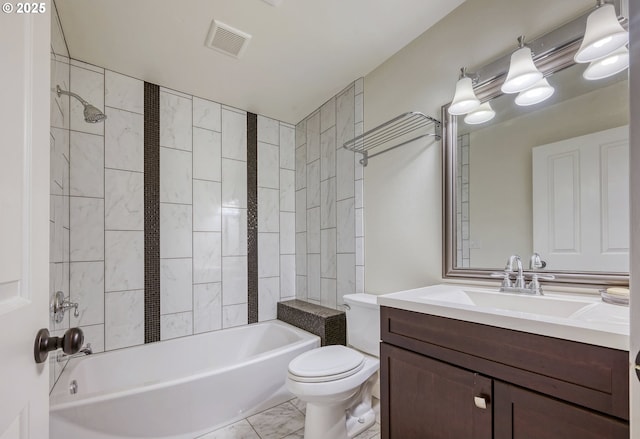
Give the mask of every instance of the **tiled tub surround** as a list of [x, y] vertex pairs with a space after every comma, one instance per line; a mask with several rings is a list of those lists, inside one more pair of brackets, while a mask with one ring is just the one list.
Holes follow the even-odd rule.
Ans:
[[[69, 215], [70, 197], [70, 154], [69, 97], [64, 95], [59, 97], [52, 90], [50, 104], [50, 257], [49, 290], [52, 294], [57, 291], [62, 291], [68, 296], [69, 292], [70, 254], [70, 219]], [[57, 14], [54, 7], [51, 17], [51, 41], [52, 45], [51, 56], [51, 79], [52, 89], [59, 84], [64, 90], [70, 90], [70, 70], [68, 53]], [[50, 387], [52, 387], [60, 374], [64, 363], [58, 363], [54, 355], [49, 356]], [[68, 312], [63, 321], [59, 325], [50, 320], [49, 331], [55, 336], [61, 336], [70, 324]]]
[[280, 320], [302, 329], [320, 337], [322, 346], [331, 345], [346, 345], [346, 315], [344, 311], [341, 311], [297, 299], [278, 302], [278, 307], [277, 318]]
[[[291, 398], [285, 387], [286, 370], [289, 362], [302, 353], [319, 346], [319, 338], [280, 321], [265, 322], [161, 342], [70, 360], [51, 396], [51, 439], [112, 439], [140, 437], [175, 439], [191, 439], [284, 402]], [[70, 394], [68, 389], [72, 379], [78, 383], [78, 393]]]
[[363, 80], [362, 77], [331, 99], [296, 126], [295, 178], [296, 200], [296, 225], [296, 298], [333, 308], [340, 306], [344, 295], [364, 291], [364, 224], [363, 187], [364, 169], [354, 153], [343, 148], [344, 143], [363, 132]]
[[[160, 340], [248, 324], [247, 177], [247, 112], [162, 87], [159, 92], [160, 139], [157, 148], [159, 156]], [[71, 89], [105, 111], [108, 117], [103, 125], [77, 124], [71, 129], [71, 299], [80, 302], [81, 316], [71, 324], [81, 326], [95, 351], [110, 350], [145, 343], [145, 202], [145, 176], [145, 124], [144, 81], [77, 61], [71, 60]], [[257, 116], [257, 165], [258, 255], [258, 321], [275, 319], [277, 301], [295, 297], [295, 126], [261, 116]]]

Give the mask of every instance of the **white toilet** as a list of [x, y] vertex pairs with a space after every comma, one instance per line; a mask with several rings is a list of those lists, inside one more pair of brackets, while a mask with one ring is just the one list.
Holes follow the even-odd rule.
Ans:
[[306, 403], [305, 439], [343, 439], [352, 438], [368, 428], [375, 422], [375, 414], [373, 410], [371, 394], [377, 379], [376, 373], [379, 369], [379, 349], [380, 329], [379, 309], [375, 295], [365, 294], [344, 295], [347, 323], [347, 340], [349, 347], [337, 345], [321, 347], [301, 354], [290, 362], [288, 369], [287, 387], [290, 392]]

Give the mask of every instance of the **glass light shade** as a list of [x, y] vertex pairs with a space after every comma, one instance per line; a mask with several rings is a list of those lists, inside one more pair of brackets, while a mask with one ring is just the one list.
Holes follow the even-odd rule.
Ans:
[[592, 62], [583, 73], [583, 77], [588, 80], [596, 80], [605, 78], [616, 74], [626, 69], [629, 65], [629, 53], [627, 48], [624, 45], [623, 47], [602, 58], [599, 59]]
[[494, 118], [496, 113], [491, 107], [489, 101], [482, 104], [475, 110], [466, 115], [464, 119], [464, 122], [471, 125], [480, 124], [487, 122]]
[[480, 103], [474, 92], [471, 78], [467, 77], [463, 77], [457, 82], [454, 97], [452, 102], [447, 111], [452, 115], [460, 115], [468, 113], [479, 107]]
[[627, 44], [628, 40], [628, 32], [620, 25], [613, 4], [606, 4], [599, 7], [588, 16], [585, 35], [579, 49], [573, 59], [579, 63], [587, 63], [603, 57], [611, 53], [617, 49]]
[[527, 47], [522, 47], [512, 54], [509, 70], [505, 81], [501, 88], [504, 93], [518, 93], [529, 88], [541, 79], [543, 75], [537, 68], [533, 62], [531, 50]]
[[527, 106], [536, 104], [542, 102], [550, 97], [554, 94], [555, 90], [548, 82], [546, 78], [543, 78], [527, 90], [520, 92], [515, 99], [515, 103], [520, 106]]

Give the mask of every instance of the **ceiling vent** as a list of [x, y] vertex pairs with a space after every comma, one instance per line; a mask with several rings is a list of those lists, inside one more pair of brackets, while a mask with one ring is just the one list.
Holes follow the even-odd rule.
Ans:
[[205, 44], [208, 47], [236, 58], [240, 58], [246, 49], [252, 36], [248, 34], [219, 21], [213, 19]]

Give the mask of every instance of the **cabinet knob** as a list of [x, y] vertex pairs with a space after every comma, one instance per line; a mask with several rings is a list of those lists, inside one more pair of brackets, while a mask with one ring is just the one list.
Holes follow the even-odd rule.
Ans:
[[475, 396], [474, 398], [474, 402], [476, 407], [482, 409], [486, 409], [489, 402], [489, 397], [485, 396]]

